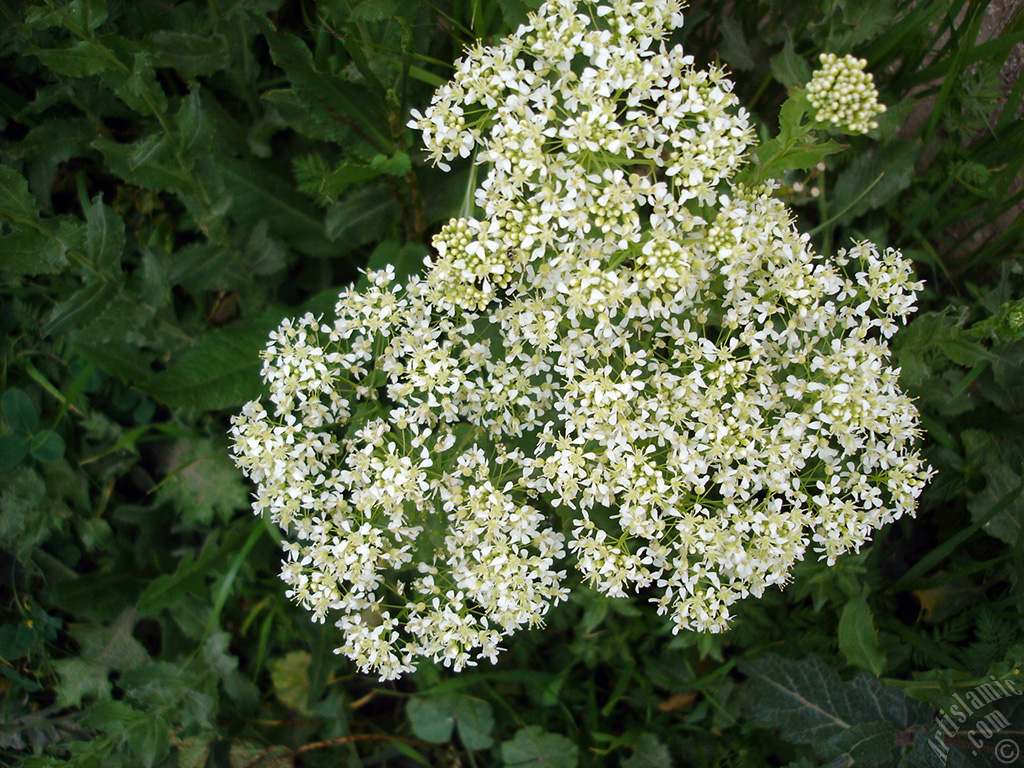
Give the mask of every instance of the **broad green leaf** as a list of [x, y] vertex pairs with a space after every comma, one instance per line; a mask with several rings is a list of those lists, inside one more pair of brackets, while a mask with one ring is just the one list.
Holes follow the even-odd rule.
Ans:
[[886, 664], [885, 658], [879, 647], [872, 616], [867, 600], [866, 590], [846, 603], [841, 615], [838, 628], [839, 647], [849, 663], [878, 676], [884, 671]]
[[270, 671], [272, 683], [276, 697], [289, 708], [299, 711], [305, 711], [310, 688], [309, 667], [311, 660], [310, 654], [305, 651], [292, 651], [276, 659], [272, 665]]
[[29, 192], [27, 182], [20, 172], [13, 168], [0, 164], [0, 223], [4, 218], [25, 219], [35, 220], [38, 216], [38, 208], [34, 199]]
[[488, 702], [461, 695], [450, 695], [417, 697], [410, 700], [407, 706], [407, 711], [413, 731], [420, 738], [433, 743], [444, 743], [451, 740], [453, 731], [457, 728], [460, 739], [466, 748], [475, 750], [489, 747], [492, 743], [491, 733], [494, 726], [492, 709]]
[[273, 326], [265, 322], [248, 322], [210, 331], [198, 339], [195, 345], [174, 359], [166, 369], [153, 377], [144, 385], [147, 392], [156, 399], [169, 405], [211, 410], [236, 407], [259, 395], [262, 389], [259, 372], [261, 367], [260, 352], [265, 347], [269, 331]]
[[327, 236], [336, 242], [341, 253], [372, 241], [383, 239], [393, 227], [398, 217], [397, 203], [387, 189], [378, 183], [362, 186], [328, 209], [325, 221]]
[[81, 658], [70, 658], [53, 661], [52, 664], [58, 676], [56, 691], [58, 705], [62, 707], [80, 707], [84, 698], [103, 701], [111, 697], [111, 684], [108, 678], [109, 668], [104, 665]]
[[511, 740], [501, 743], [501, 753], [503, 762], [509, 768], [574, 768], [578, 760], [578, 746], [563, 735], [546, 732], [541, 726], [532, 725], [519, 730]]
[[13, 432], [24, 435], [31, 435], [39, 429], [39, 416], [35, 405], [25, 392], [17, 388], [12, 388], [3, 393], [2, 404], [4, 417]]
[[270, 234], [293, 248], [311, 256], [338, 256], [338, 248], [328, 240], [322, 215], [309, 201], [294, 191], [291, 183], [260, 164], [221, 157], [218, 161], [226, 188], [231, 197], [229, 215], [244, 229], [252, 230], [265, 220]]
[[[785, 171], [794, 170], [809, 170], [813, 168], [827, 156], [843, 151], [848, 146], [829, 139], [822, 143], [816, 144], [796, 144], [788, 146], [775, 144], [776, 139], [764, 145], [764, 149], [766, 153], [764, 165], [759, 169], [762, 176], [766, 178], [774, 178]], [[760, 149], [757, 156], [762, 157]]]
[[42, 329], [44, 334], [51, 335], [59, 334], [73, 328], [84, 329], [86, 325], [101, 315], [117, 297], [121, 289], [120, 283], [113, 280], [96, 279], [91, 281], [55, 306], [46, 319]]
[[115, 174], [130, 183], [157, 191], [170, 192], [184, 197], [192, 193], [189, 179], [173, 156], [173, 139], [161, 133], [148, 135], [130, 144], [122, 144], [107, 138], [100, 138], [94, 141], [92, 146], [103, 153], [107, 167]]
[[723, 18], [720, 25], [721, 40], [720, 47], [721, 57], [735, 70], [747, 71], [755, 68], [757, 64], [749, 42], [740, 23], [731, 18]]
[[842, 212], [845, 218], [853, 218], [885, 204], [910, 185], [916, 163], [921, 151], [921, 141], [907, 142], [895, 141], [881, 147], [873, 147], [858, 155], [840, 175], [832, 192], [831, 209], [837, 212]]
[[973, 520], [978, 521], [994, 513], [993, 517], [983, 526], [986, 532], [1012, 546], [1018, 542], [1024, 522], [1024, 468], [1015, 452], [1011, 453], [1003, 443], [992, 434], [979, 430], [964, 430], [961, 434], [968, 460], [977, 467], [987, 482], [983, 489], [972, 497], [967, 504]]
[[192, 78], [199, 76], [209, 76], [229, 66], [229, 59], [227, 42], [223, 36], [218, 34], [204, 35], [162, 30], [154, 33], [148, 37], [148, 48], [154, 66], [173, 69], [181, 76]]
[[795, 52], [792, 41], [787, 39], [784, 49], [770, 59], [770, 65], [773, 76], [781, 83], [788, 88], [798, 88], [803, 86], [811, 79], [811, 70], [806, 61]]
[[29, 443], [29, 452], [36, 459], [43, 462], [53, 462], [63, 457], [65, 450], [65, 444], [59, 434], [51, 430], [45, 430], [34, 434]]
[[757, 721], [777, 726], [783, 738], [791, 742], [811, 745], [818, 757], [825, 760], [838, 760], [859, 747], [866, 733], [872, 750], [877, 747], [898, 746], [895, 738], [891, 745], [879, 744], [876, 734], [890, 732], [878, 723], [890, 725], [894, 733], [930, 723], [935, 714], [933, 710], [908, 698], [901, 690], [888, 687], [862, 672], [847, 684], [813, 655], [797, 662], [769, 654], [753, 663], [740, 663], [740, 668], [751, 680], [750, 696], [753, 702], [752, 714]]
[[226, 445], [221, 440], [180, 438], [169, 445], [161, 463], [167, 475], [159, 484], [156, 494], [157, 502], [168, 502], [174, 505], [182, 521], [191, 529], [226, 523], [240, 510], [248, 507], [250, 490], [232, 461]]
[[111, 670], [122, 672], [135, 669], [148, 661], [149, 655], [141, 643], [134, 637], [133, 632], [137, 619], [137, 613], [134, 608], [126, 608], [116, 620], [106, 626], [94, 626], [78, 629], [73, 633], [81, 648], [81, 657], [85, 660], [101, 665]]
[[43, 64], [58, 74], [73, 77], [86, 77], [104, 72], [119, 66], [119, 60], [114, 52], [97, 41], [83, 40], [68, 48], [58, 49], [33, 49], [34, 55], [38, 57]]
[[[154, 713], [137, 724], [129, 733], [128, 743], [134, 755], [144, 768], [152, 768], [164, 759], [169, 752], [173, 725], [170, 721], [158, 716]], [[162, 714], [161, 710], [156, 711]]]
[[67, 265], [67, 246], [58, 236], [44, 229], [24, 229], [0, 236], [0, 268], [9, 274], [30, 276], [61, 272]]
[[107, 272], [119, 269], [121, 256], [126, 242], [124, 222], [118, 213], [104, 204], [101, 196], [97, 196], [85, 211], [86, 222], [85, 233], [85, 242], [86, 254], [99, 272]]
[[349, 186], [353, 184], [358, 184], [379, 177], [385, 173], [384, 169], [362, 164], [345, 163], [323, 177], [320, 186], [319, 193], [327, 197], [335, 198]]
[[332, 74], [317, 71], [311, 51], [298, 37], [290, 34], [277, 32], [266, 18], [252, 16], [266, 37], [275, 64], [282, 68], [297, 91], [298, 98], [311, 110], [325, 121], [332, 121], [350, 126], [357, 134], [383, 151], [391, 150], [391, 140], [381, 130], [381, 126], [389, 125], [387, 108], [374, 97], [373, 93], [359, 83], [346, 81]]
[[622, 768], [672, 768], [673, 763], [668, 749], [655, 734], [643, 733], [638, 738], [634, 746], [633, 754], [621, 763]]
[[833, 738], [827, 748], [833, 754], [849, 756], [855, 766], [866, 768], [877, 768], [881, 766], [890, 766], [897, 751], [901, 745], [901, 735], [890, 722], [870, 722], [857, 724]]
[[20, 463], [28, 455], [29, 444], [29, 440], [26, 435], [10, 433], [0, 436], [0, 472], [4, 472]]

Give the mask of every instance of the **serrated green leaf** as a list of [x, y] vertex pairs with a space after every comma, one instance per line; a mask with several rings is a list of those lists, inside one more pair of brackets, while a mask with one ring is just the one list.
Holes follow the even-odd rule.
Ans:
[[832, 192], [832, 209], [843, 214], [845, 218], [853, 218], [885, 204], [901, 191], [910, 185], [917, 160], [921, 152], [921, 141], [907, 142], [896, 141], [881, 147], [874, 147], [858, 155], [840, 175]]
[[961, 434], [968, 460], [978, 468], [986, 481], [985, 487], [970, 499], [968, 507], [973, 520], [978, 521], [995, 514], [983, 527], [986, 532], [1012, 546], [1016, 545], [1024, 525], [1024, 469], [1018, 461], [1011, 465], [1006, 447], [992, 434], [979, 430], [964, 430]]
[[3, 393], [2, 404], [4, 417], [13, 432], [17, 434], [28, 435], [34, 434], [39, 429], [39, 415], [35, 405], [25, 392], [17, 388], [11, 388]]
[[133, 632], [137, 619], [137, 613], [134, 608], [128, 608], [113, 622], [106, 626], [96, 626], [79, 629], [73, 633], [81, 648], [81, 657], [86, 660], [120, 672], [133, 670], [147, 662], [150, 656], [140, 642], [134, 637]]
[[244, 162], [222, 157], [217, 160], [223, 174], [224, 184], [231, 197], [229, 215], [244, 229], [252, 230], [266, 220], [270, 234], [293, 248], [311, 256], [338, 256], [338, 247], [328, 240], [322, 216], [309, 201], [297, 193], [289, 182], [260, 164]]
[[332, 74], [317, 71], [311, 51], [298, 37], [290, 34], [277, 32], [269, 21], [262, 17], [253, 16], [253, 20], [260, 28], [269, 43], [274, 62], [285, 71], [296, 90], [296, 96], [312, 111], [322, 116], [323, 121], [349, 125], [361, 136], [382, 151], [391, 150], [391, 141], [378, 127], [388, 125], [387, 110], [370, 91], [359, 83], [346, 81]]
[[61, 272], [68, 264], [66, 257], [67, 246], [60, 238], [43, 229], [23, 229], [0, 237], [0, 268], [9, 274], [31, 276]]
[[85, 244], [86, 254], [99, 272], [109, 272], [119, 268], [121, 258], [126, 242], [124, 222], [120, 215], [102, 202], [102, 196], [97, 196], [85, 210], [86, 225], [85, 230]]
[[203, 35], [172, 31], [158, 31], [147, 37], [148, 49], [154, 66], [173, 69], [183, 77], [209, 76], [229, 66], [229, 50], [226, 39], [221, 34]]
[[671, 768], [673, 763], [668, 749], [655, 734], [643, 733], [638, 738], [634, 746], [633, 754], [621, 763], [622, 768]]
[[0, 163], [0, 218], [19, 218], [36, 219], [38, 215], [38, 208], [34, 199], [29, 192], [26, 179], [16, 170]]
[[811, 78], [811, 69], [805, 60], [796, 53], [791, 39], [787, 39], [784, 49], [770, 59], [770, 65], [773, 76], [781, 83], [788, 88], [799, 88], [806, 84]]
[[466, 748], [475, 750], [489, 747], [492, 743], [491, 733], [494, 726], [493, 713], [489, 702], [460, 695], [444, 695], [440, 696], [417, 697], [410, 700], [407, 711], [413, 731], [418, 737], [433, 743], [444, 743], [450, 740], [456, 727], [460, 739]]
[[120, 283], [113, 280], [95, 280], [88, 283], [55, 306], [43, 324], [43, 334], [50, 335], [62, 333], [71, 328], [83, 328], [102, 314], [116, 298], [121, 288]]
[[396, 220], [398, 215], [397, 206], [393, 197], [386, 189], [376, 184], [369, 184], [355, 190], [329, 209], [325, 219], [326, 233], [328, 237], [337, 242], [337, 246], [342, 252], [373, 241], [383, 239]]
[[935, 711], [908, 698], [901, 690], [888, 687], [862, 672], [848, 683], [841, 682], [837, 674], [812, 655], [796, 663], [771, 654], [753, 662], [740, 664], [740, 668], [751, 680], [750, 695], [754, 703], [752, 711], [755, 720], [777, 726], [783, 738], [791, 742], [810, 745], [820, 759], [835, 760], [857, 746], [863, 733], [888, 732], [883, 728], [855, 728], [865, 724], [885, 723], [900, 731], [930, 723]]
[[578, 760], [578, 746], [566, 737], [559, 734], [547, 732], [539, 726], [534, 725], [520, 729], [511, 740], [505, 742], [500, 746], [503, 763], [510, 768], [574, 768]]
[[209, 438], [197, 439], [182, 438], [170, 445], [163, 463], [168, 474], [159, 484], [156, 496], [158, 502], [172, 503], [178, 511], [182, 521], [191, 528], [227, 523], [236, 512], [248, 506], [250, 492], [230, 457], [227, 446]]
[[170, 743], [172, 732], [172, 724], [157, 716], [149, 716], [130, 730], [128, 743], [132, 752], [141, 765], [145, 768], [152, 768], [164, 759], [170, 750]]
[[839, 647], [849, 663], [878, 676], [884, 671], [886, 663], [884, 656], [880, 650], [870, 608], [867, 601], [867, 591], [862, 591], [859, 595], [848, 601], [843, 610], [839, 621], [838, 634]]
[[154, 398], [169, 405], [211, 410], [236, 407], [258, 396], [261, 390], [259, 371], [261, 366], [259, 354], [266, 344], [269, 330], [268, 324], [249, 322], [210, 331], [200, 338], [195, 345], [176, 358], [165, 370], [151, 378], [145, 386], [146, 391]]
[[99, 74], [118, 66], [118, 59], [113, 51], [96, 41], [82, 40], [68, 48], [58, 49], [35, 49], [31, 52], [48, 68], [59, 74], [71, 77], [85, 77]]
[[722, 57], [733, 69], [745, 71], [754, 69], [757, 65], [754, 56], [741, 24], [734, 19], [726, 17], [722, 19], [719, 30], [721, 34], [720, 52]]
[[109, 670], [105, 665], [79, 658], [71, 658], [51, 662], [58, 676], [56, 691], [58, 705], [62, 707], [79, 707], [85, 698], [101, 701], [111, 699], [111, 684], [108, 678]]
[[292, 651], [275, 660], [271, 667], [271, 679], [275, 695], [281, 702], [292, 709], [299, 711], [305, 711], [310, 688], [309, 667], [311, 660], [311, 655], [305, 651]]

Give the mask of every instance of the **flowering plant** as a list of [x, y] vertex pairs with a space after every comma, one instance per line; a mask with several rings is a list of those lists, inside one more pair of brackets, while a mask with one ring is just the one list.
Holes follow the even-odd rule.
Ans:
[[[721, 69], [700, 70], [666, 38], [682, 21], [680, 2], [611, 0], [603, 5], [551, 0], [500, 45], [472, 48], [425, 113], [412, 113], [432, 159], [442, 166], [461, 156], [486, 169], [470, 210], [440, 229], [424, 275], [398, 285], [391, 268], [369, 273], [369, 288], [342, 292], [332, 320], [309, 315], [285, 322], [271, 336], [263, 367], [270, 403], [250, 402], [233, 423], [235, 461], [258, 484], [254, 506], [290, 533], [282, 575], [293, 598], [344, 631], [340, 652], [385, 679], [412, 670], [421, 656], [458, 668], [497, 655], [502, 636], [542, 623], [548, 608], [567, 597], [565, 562], [571, 559], [590, 585], [612, 597], [647, 588], [677, 629], [722, 631], [735, 601], [784, 581], [808, 548], [829, 561], [859, 547], [882, 525], [912, 511], [930, 472], [915, 449], [919, 417], [888, 363], [887, 341], [913, 309], [916, 289], [909, 264], [898, 252], [861, 241], [827, 259], [798, 231], [769, 180], [744, 172], [754, 132]], [[827, 88], [807, 88], [819, 122], [861, 130], [878, 106], [872, 84], [858, 105], [829, 106]]]

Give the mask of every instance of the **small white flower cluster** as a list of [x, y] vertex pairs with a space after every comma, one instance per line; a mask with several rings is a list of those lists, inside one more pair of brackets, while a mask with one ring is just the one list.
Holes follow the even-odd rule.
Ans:
[[844, 132], [852, 134], [865, 133], [879, 126], [873, 117], [886, 111], [885, 105], [878, 102], [878, 95], [872, 75], [864, 71], [867, 61], [848, 55], [839, 58], [833, 53], [824, 53], [819, 56], [821, 67], [815, 71], [807, 87], [808, 100], [817, 112], [816, 118], [819, 122], [831, 124]]
[[681, 19], [675, 2], [614, 0], [585, 15], [573, 0], [555, 0], [500, 46], [473, 50], [426, 114], [415, 117], [437, 162], [472, 153], [489, 169], [476, 198], [484, 216], [453, 220], [439, 232], [426, 276], [396, 285], [392, 269], [369, 273], [370, 288], [341, 294], [333, 321], [311, 316], [283, 323], [267, 347], [263, 372], [270, 389], [269, 404], [249, 403], [233, 423], [235, 461], [258, 484], [254, 509], [276, 520], [291, 537], [282, 574], [292, 597], [345, 631], [341, 653], [384, 678], [399, 676], [425, 656], [459, 669], [497, 654], [502, 636], [542, 623], [549, 607], [567, 597], [565, 558], [570, 555], [590, 585], [612, 597], [647, 589], [678, 629], [723, 630], [736, 600], [784, 581], [809, 547], [829, 561], [865, 543], [875, 528], [909, 513], [930, 473], [915, 448], [919, 417], [888, 363], [887, 339], [912, 311], [917, 284], [900, 253], [860, 243], [830, 260], [816, 254], [772, 192], [731, 183], [752, 134], [722, 72], [694, 70], [690, 58], [659, 43]]

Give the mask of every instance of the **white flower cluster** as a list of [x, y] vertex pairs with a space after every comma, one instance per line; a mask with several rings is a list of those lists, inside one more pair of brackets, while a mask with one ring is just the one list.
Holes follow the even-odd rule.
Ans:
[[879, 126], [873, 117], [886, 111], [885, 105], [878, 102], [878, 95], [872, 75], [864, 71], [867, 61], [848, 55], [839, 58], [833, 53], [824, 53], [819, 56], [821, 67], [815, 71], [806, 88], [808, 99], [817, 112], [816, 119], [823, 123], [829, 123], [843, 131], [852, 134], [865, 133]]
[[556, 0], [501, 45], [472, 51], [430, 109], [416, 120], [436, 161], [473, 154], [488, 170], [476, 197], [484, 216], [452, 220], [438, 235], [426, 275], [398, 285], [391, 269], [370, 273], [368, 290], [343, 292], [332, 321], [308, 315], [282, 324], [266, 349], [264, 371], [270, 403], [250, 402], [233, 426], [235, 460], [258, 485], [254, 509], [281, 524], [291, 537], [282, 574], [292, 597], [345, 631], [341, 653], [386, 679], [412, 669], [422, 656], [459, 668], [496, 655], [502, 636], [541, 623], [549, 607], [567, 596], [565, 561], [570, 556], [591, 586], [612, 597], [647, 589], [678, 629], [723, 630], [734, 601], [784, 581], [809, 548], [830, 560], [863, 544], [875, 528], [912, 511], [930, 472], [915, 449], [919, 418], [888, 363], [887, 339], [913, 309], [916, 284], [900, 253], [860, 243], [830, 260], [817, 255], [770, 191], [731, 184], [752, 134], [722, 72], [694, 70], [690, 58], [659, 42], [682, 20], [675, 2], [614, 0], [586, 15], [573, 0]]

